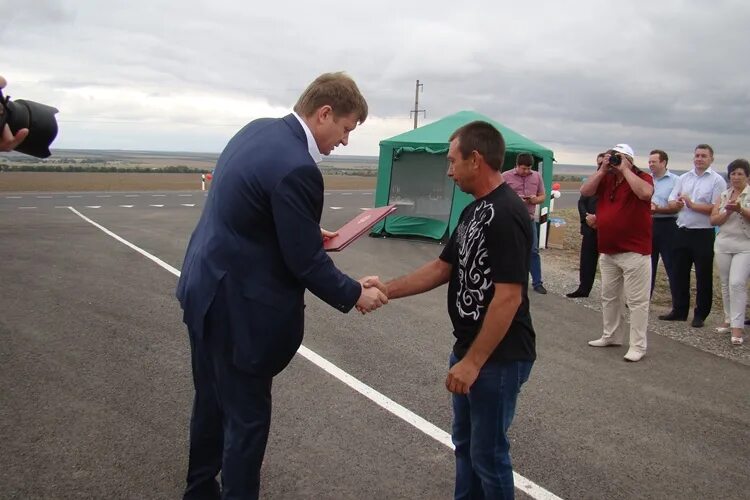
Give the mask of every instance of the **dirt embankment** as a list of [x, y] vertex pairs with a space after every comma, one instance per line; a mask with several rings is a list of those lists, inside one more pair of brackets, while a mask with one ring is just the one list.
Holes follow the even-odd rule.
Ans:
[[[174, 190], [194, 190], [201, 189], [201, 174], [141, 173], [88, 173], [66, 172], [0, 172], [0, 192], [53, 192], [98, 191], [151, 191]], [[324, 177], [325, 189], [371, 189], [375, 187], [376, 177], [371, 177], [330, 175]]]

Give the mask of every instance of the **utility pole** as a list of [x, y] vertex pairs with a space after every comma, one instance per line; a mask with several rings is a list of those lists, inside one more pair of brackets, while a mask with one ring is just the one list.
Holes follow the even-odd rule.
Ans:
[[415, 95], [415, 102], [414, 109], [410, 111], [410, 116], [413, 112], [414, 116], [414, 128], [416, 129], [418, 126], [418, 117], [419, 113], [423, 113], [423, 116], [426, 117], [426, 110], [419, 110], [418, 97], [421, 88], [423, 90], [423, 84], [419, 84], [419, 80], [416, 80]]

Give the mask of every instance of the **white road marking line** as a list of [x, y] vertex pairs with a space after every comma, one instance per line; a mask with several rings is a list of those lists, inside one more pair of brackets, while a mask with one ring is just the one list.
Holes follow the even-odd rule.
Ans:
[[372, 195], [372, 192], [363, 192], [360, 194], [365, 195]]
[[332, 210], [339, 210], [343, 208], [344, 207], [338, 207], [330, 206], [332, 207], [328, 207]]
[[125, 195], [125, 197], [138, 197], [141, 195], [135, 194], [129, 194]]
[[188, 207], [193, 207], [196, 205], [194, 204], [181, 204], [181, 206]]
[[85, 216], [72, 207], [68, 207], [71, 211], [86, 221], [99, 229], [108, 235], [146, 257], [174, 275], [179, 277], [180, 272], [175, 268], [158, 258], [145, 251], [102, 226]]
[[160, 208], [165, 206], [162, 204], [152, 204], [148, 206], [153, 207], [155, 207]]
[[182, 197], [191, 197], [194, 195], [190, 194], [180, 194], [177, 196]]
[[360, 207], [359, 209], [362, 211], [370, 210], [371, 207], [367, 208], [369, 207]]
[[348, 192], [345, 192], [343, 193], [340, 194], [344, 196], [351, 195], [353, 194], [349, 192]]
[[[313, 351], [302, 345], [298, 351], [300, 355], [372, 401], [447, 447], [454, 449], [450, 434], [423, 418], [387, 397], [339, 368]], [[165, 262], [128, 241], [83, 215], [72, 207], [67, 207], [84, 220], [157, 264], [177, 277], [182, 273]], [[536, 500], [562, 500], [561, 498], [515, 472], [513, 472], [515, 487], [522, 491]]]
[[152, 197], [164, 197], [167, 195], [163, 194], [153, 194]]
[[6, 199], [22, 199], [22, 196], [6, 196]]
[[67, 198], [82, 198], [82, 195], [69, 195], [67, 196], [65, 197]]
[[17, 208], [20, 209], [35, 209], [38, 207], [34, 206], [21, 206]]
[[51, 196], [36, 196], [37, 199], [50, 199], [53, 197]]
[[98, 195], [95, 197], [100, 198], [109, 198], [112, 196], [110, 195]]
[[119, 207], [124, 208], [132, 208], [135, 206], [133, 205], [119, 205]]
[[65, 206], [56, 206], [53, 208], [58, 209], [66, 209], [69, 207]]
[[96, 209], [101, 208], [101, 206], [86, 206], [86, 208]]

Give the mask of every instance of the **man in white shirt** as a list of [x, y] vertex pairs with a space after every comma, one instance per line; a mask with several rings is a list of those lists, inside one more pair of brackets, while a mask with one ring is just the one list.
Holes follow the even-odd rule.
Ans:
[[677, 224], [678, 228], [675, 240], [673, 274], [674, 278], [673, 291], [673, 305], [670, 313], [658, 317], [662, 320], [673, 321], [686, 321], [690, 304], [690, 270], [695, 265], [696, 283], [696, 302], [693, 319], [691, 325], [697, 328], [704, 326], [705, 319], [710, 312], [713, 298], [713, 268], [715, 231], [708, 218], [714, 205], [726, 187], [726, 180], [711, 168], [714, 156], [714, 151], [709, 144], [699, 144], [694, 151], [694, 169], [679, 177], [669, 197], [669, 207], [678, 210]]
[[654, 180], [654, 193], [651, 200], [651, 208], [653, 227], [651, 265], [652, 263], [651, 296], [653, 293], [658, 263], [661, 256], [671, 289], [673, 281], [672, 273], [673, 257], [673, 249], [677, 228], [676, 221], [679, 208], [669, 207], [668, 202], [669, 197], [679, 176], [669, 171], [667, 167], [669, 158], [664, 150], [655, 149], [650, 152], [648, 164]]

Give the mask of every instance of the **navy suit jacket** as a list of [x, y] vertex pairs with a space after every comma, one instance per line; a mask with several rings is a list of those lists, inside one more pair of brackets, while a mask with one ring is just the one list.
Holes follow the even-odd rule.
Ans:
[[[203, 212], [188, 245], [176, 294], [184, 311], [184, 321], [193, 335], [226, 335], [231, 349], [232, 362], [240, 369], [259, 376], [274, 376], [287, 365], [302, 342], [304, 323], [304, 292], [306, 288], [335, 308], [347, 313], [356, 303], [361, 293], [360, 284], [339, 271], [323, 249], [320, 228], [324, 191], [322, 174], [309, 154], [305, 132], [297, 119], [291, 114], [281, 119], [259, 119], [248, 124], [231, 139], [219, 158]], [[224, 287], [220, 295], [226, 298], [226, 324], [217, 331], [205, 332], [205, 318], [219, 287]]]

